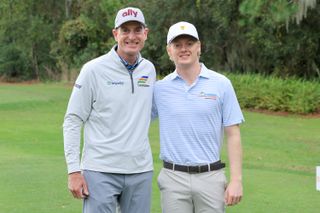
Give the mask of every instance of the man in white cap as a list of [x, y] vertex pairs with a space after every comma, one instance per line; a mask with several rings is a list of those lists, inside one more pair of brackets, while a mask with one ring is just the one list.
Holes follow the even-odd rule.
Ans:
[[[154, 100], [153, 117], [159, 116], [160, 130], [160, 157], [163, 162], [163, 166], [158, 177], [158, 183], [161, 193], [161, 204], [164, 213], [198, 213], [202, 212], [219, 213], [225, 212], [225, 205], [234, 205], [241, 201], [242, 193], [242, 150], [239, 125], [244, 119], [233, 88], [231, 82], [224, 76], [207, 68], [199, 61], [201, 50], [201, 46], [196, 28], [188, 22], [179, 22], [170, 27], [167, 37], [167, 51], [170, 58], [175, 64], [175, 71], [156, 83], [154, 90]], [[228, 185], [224, 171], [225, 164], [220, 161], [220, 154], [224, 131], [227, 135], [228, 152], [230, 167], [230, 181]]]
[[[140, 52], [144, 45], [148, 32], [142, 11], [137, 8], [130, 7], [119, 10], [115, 19], [115, 27], [112, 32], [117, 43], [108, 53], [86, 63], [83, 67], [75, 83], [69, 102], [63, 125], [65, 154], [68, 170], [68, 187], [74, 197], [84, 200], [83, 213], [116, 213], [116, 206], [120, 206], [121, 213], [149, 213], [151, 197], [153, 168], [151, 151], [148, 138], [148, 132], [152, 103], [153, 86], [156, 78], [154, 65], [149, 61], [141, 57]], [[80, 151], [81, 130], [84, 126], [84, 142], [81, 160], [79, 155]]]

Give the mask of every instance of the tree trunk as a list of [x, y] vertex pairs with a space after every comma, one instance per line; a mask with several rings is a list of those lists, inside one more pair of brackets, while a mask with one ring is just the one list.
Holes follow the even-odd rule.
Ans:
[[36, 54], [36, 44], [33, 44], [32, 47], [32, 63], [33, 69], [35, 73], [35, 76], [38, 81], [40, 80], [40, 74], [38, 62], [38, 58]]
[[69, 19], [70, 17], [72, 5], [72, 0], [65, 0], [65, 5], [66, 19]]

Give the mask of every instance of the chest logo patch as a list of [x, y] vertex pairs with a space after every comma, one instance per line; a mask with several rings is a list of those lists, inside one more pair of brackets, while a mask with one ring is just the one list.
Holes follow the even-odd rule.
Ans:
[[216, 94], [210, 93], [201, 92], [198, 96], [202, 98], [207, 99], [216, 100], [218, 97]]
[[124, 85], [124, 82], [122, 81], [108, 81], [107, 84], [109, 85], [120, 86]]
[[137, 85], [140, 87], [148, 87], [151, 85], [147, 84], [148, 78], [148, 76], [141, 76], [138, 80]]

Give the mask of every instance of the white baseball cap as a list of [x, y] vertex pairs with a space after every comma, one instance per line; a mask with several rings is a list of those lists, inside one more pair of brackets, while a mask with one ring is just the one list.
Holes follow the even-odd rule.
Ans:
[[117, 28], [123, 24], [124, 23], [131, 21], [136, 21], [140, 23], [144, 26], [146, 26], [145, 21], [144, 15], [143, 15], [142, 11], [138, 8], [130, 7], [126, 7], [128, 8], [124, 8], [118, 11], [117, 15], [115, 19], [115, 28]]
[[190, 23], [186, 22], [182, 21], [184, 22], [179, 22], [175, 24], [170, 27], [167, 36], [167, 44], [171, 43], [175, 38], [181, 35], [188, 35], [193, 37], [199, 40], [198, 34], [196, 29], [194, 25]]

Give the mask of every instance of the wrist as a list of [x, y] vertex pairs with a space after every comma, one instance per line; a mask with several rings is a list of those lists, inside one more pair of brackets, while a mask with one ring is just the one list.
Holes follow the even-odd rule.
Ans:
[[232, 177], [230, 178], [230, 182], [235, 182], [233, 181], [238, 182], [242, 182], [242, 176], [238, 176], [236, 177]]
[[81, 172], [79, 171], [74, 171], [76, 172], [72, 172], [68, 174], [68, 176], [72, 176], [81, 174]]

